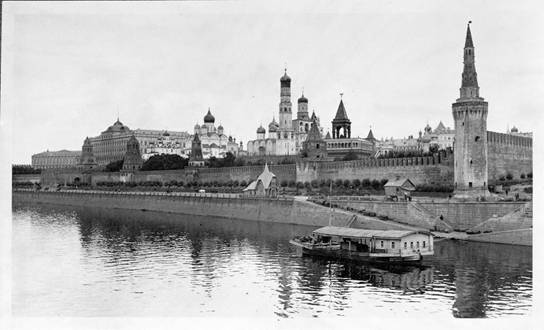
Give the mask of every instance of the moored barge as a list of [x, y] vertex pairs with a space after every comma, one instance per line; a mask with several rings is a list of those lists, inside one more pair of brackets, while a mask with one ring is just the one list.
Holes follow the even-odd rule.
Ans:
[[414, 231], [406, 230], [369, 230], [344, 227], [326, 226], [313, 231], [311, 236], [301, 237], [296, 237], [289, 242], [299, 250], [302, 255], [308, 255], [367, 262], [402, 263], [419, 263], [423, 258], [434, 254], [433, 237], [430, 232], [421, 230]]

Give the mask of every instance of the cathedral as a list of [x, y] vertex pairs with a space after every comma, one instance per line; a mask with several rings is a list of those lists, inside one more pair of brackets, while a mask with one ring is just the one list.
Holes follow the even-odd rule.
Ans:
[[[211, 113], [209, 108], [207, 113], [204, 117], [204, 121], [203, 125], [196, 124], [194, 128], [194, 136], [198, 135], [200, 139], [203, 159], [208, 159], [211, 157], [221, 158], [225, 157], [226, 153], [229, 152], [237, 156], [239, 151], [243, 149], [237, 144], [236, 139], [231, 136], [224, 135], [224, 129], [222, 125], [215, 127], [215, 118]], [[184, 154], [190, 154], [190, 148], [184, 149]]]
[[257, 128], [257, 139], [247, 142], [247, 152], [249, 156], [281, 156], [298, 155], [303, 148], [303, 144], [307, 137], [313, 122], [317, 123], [320, 131], [323, 129], [319, 126], [319, 120], [314, 111], [310, 117], [308, 109], [308, 99], [302, 94], [297, 103], [297, 114], [296, 119], [292, 119], [291, 84], [291, 78], [287, 75], [286, 70], [284, 74], [280, 79], [280, 101], [279, 105], [278, 122], [274, 116], [268, 127], [268, 136], [266, 136], [266, 130], [262, 125]]

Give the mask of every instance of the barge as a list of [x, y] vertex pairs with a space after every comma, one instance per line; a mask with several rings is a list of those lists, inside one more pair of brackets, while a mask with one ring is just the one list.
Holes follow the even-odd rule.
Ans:
[[371, 230], [331, 226], [326, 226], [313, 231], [311, 236], [293, 238], [290, 243], [297, 248], [299, 254], [357, 261], [385, 263], [420, 263], [424, 256], [434, 255], [433, 236], [430, 232], [421, 230], [416, 231], [404, 230]]

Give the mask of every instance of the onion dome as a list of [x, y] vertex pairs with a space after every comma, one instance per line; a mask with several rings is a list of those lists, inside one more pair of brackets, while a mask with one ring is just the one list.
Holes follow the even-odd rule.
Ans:
[[195, 123], [194, 129], [200, 129], [200, 125], [197, 123], [196, 125]]
[[223, 130], [224, 129], [222, 125], [219, 125], [218, 128], [218, 130]]
[[262, 125], [257, 129], [257, 133], [259, 134], [264, 133], [266, 133], [266, 131]]
[[215, 118], [214, 117], [211, 113], [210, 109], [208, 109], [208, 111], [204, 118], [204, 123], [213, 123], [215, 122]]
[[269, 132], [276, 132], [278, 130], [279, 126], [279, 124], [275, 121], [275, 117], [273, 117], [273, 121], [271, 123], [270, 121], [269, 128]]
[[514, 126], [513, 128], [512, 126], [511, 133], [518, 133], [519, 132], [518, 128]]
[[163, 134], [163, 136], [170, 136], [170, 135], [166, 130]]
[[308, 103], [308, 99], [305, 97], [303, 93], [302, 92], [302, 96], [298, 99], [298, 103]]
[[291, 80], [291, 78], [287, 75], [286, 70], [286, 68], [284, 74], [280, 79], [280, 82], [290, 82]]

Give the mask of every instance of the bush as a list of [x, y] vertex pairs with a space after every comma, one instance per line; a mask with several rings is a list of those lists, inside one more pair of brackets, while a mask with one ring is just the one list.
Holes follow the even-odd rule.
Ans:
[[533, 175], [532, 172], [530, 172], [527, 174], [527, 178], [528, 178], [532, 179]]
[[233, 182], [233, 186], [235, 187], [238, 187], [240, 183], [238, 180], [234, 180]]
[[288, 186], [292, 188], [296, 186], [298, 184], [294, 181], [296, 180], [290, 180], [288, 184]]
[[526, 187], [522, 190], [526, 193], [532, 193], [533, 191], [532, 192], [532, 187]]
[[520, 177], [521, 179], [525, 179], [526, 177], [524, 173], [521, 173]]
[[381, 186], [380, 181], [379, 181], [375, 179], [373, 181], [372, 179], [371, 185], [373, 189], [378, 190], [382, 187]]
[[512, 180], [513, 176], [511, 173], [507, 173], [506, 178], [508, 180]]
[[240, 184], [241, 187], [245, 187], [249, 184], [244, 180], [243, 179], [240, 183]]
[[505, 176], [501, 175], [499, 178], [500, 181], [505, 181]]
[[358, 179], [354, 179], [352, 182], [353, 186], [358, 188], [359, 187], [361, 186], [361, 180]]
[[280, 186], [282, 187], [286, 187], [288, 186], [288, 182], [287, 180], [283, 180], [280, 182]]
[[302, 189], [304, 187], [304, 183], [299, 181], [300, 182], [296, 182], [296, 186], [298, 189]]
[[122, 169], [124, 161], [125, 160], [120, 160], [116, 161], [113, 161], [106, 165], [105, 170], [105, 171], [110, 172], [118, 172]]
[[371, 183], [372, 182], [368, 179], [363, 179], [361, 185], [362, 183], [362, 187], [370, 187]]
[[343, 185], [343, 181], [340, 179], [336, 179], [334, 183], [334, 186], [337, 187], [341, 187]]
[[185, 168], [188, 164], [188, 160], [178, 155], [174, 154], [162, 154], [158, 155], [155, 155], [151, 157], [143, 163], [141, 170], [143, 171], [164, 170], [168, 170], [181, 169]]
[[319, 186], [319, 181], [317, 180], [312, 180], [311, 183], [311, 187], [314, 188], [318, 188]]
[[385, 179], [380, 180], [380, 183], [382, 187], [385, 186], [385, 185], [388, 181], [388, 179], [383, 178]]

